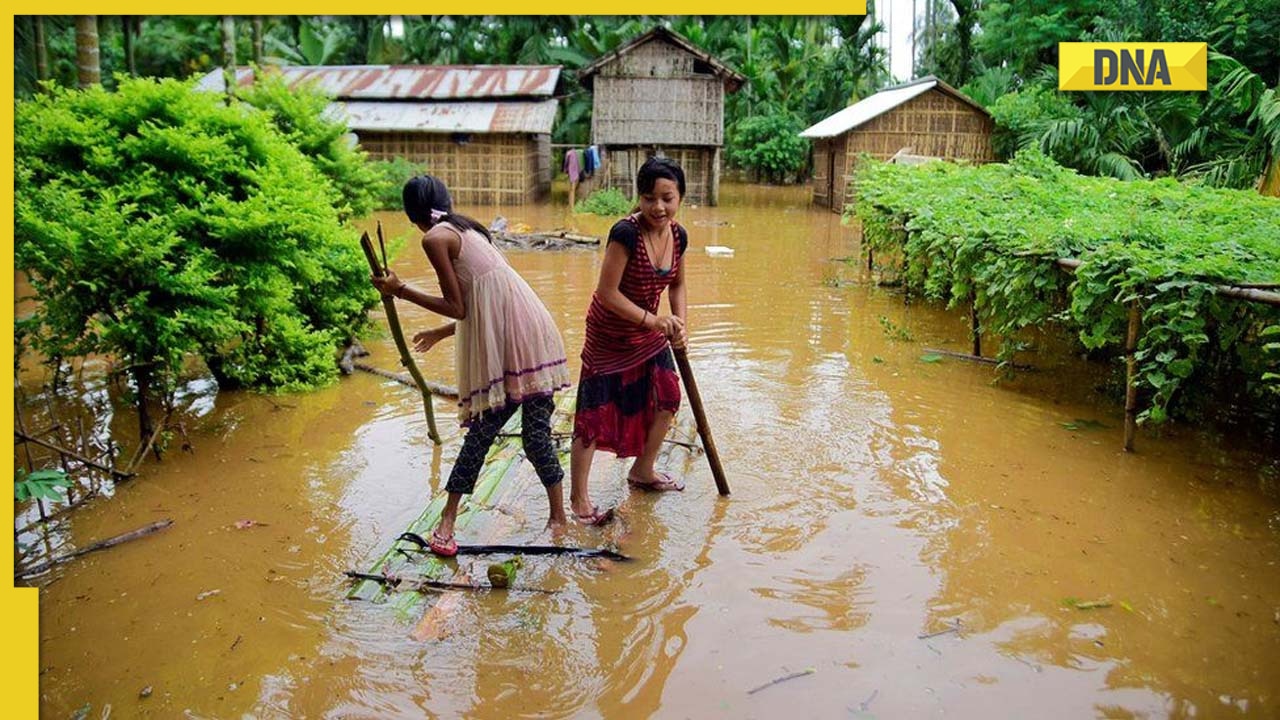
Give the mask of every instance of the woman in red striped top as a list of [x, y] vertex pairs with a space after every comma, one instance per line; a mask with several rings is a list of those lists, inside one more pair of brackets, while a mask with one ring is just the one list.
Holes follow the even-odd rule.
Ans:
[[[619, 457], [635, 457], [627, 482], [638, 488], [659, 491], [684, 490], [684, 484], [654, 469], [656, 456], [680, 402], [680, 387], [670, 346], [683, 347], [685, 342], [686, 295], [682, 259], [688, 243], [687, 231], [674, 220], [686, 188], [683, 170], [671, 159], [654, 157], [645, 162], [638, 173], [639, 210], [617, 222], [610, 231], [598, 284], [588, 311], [571, 452], [571, 505], [575, 518], [583, 524], [602, 525], [612, 518], [613, 510], [602, 511], [589, 500], [588, 477], [595, 449], [609, 450]], [[659, 314], [660, 294], [669, 287], [670, 315]]]

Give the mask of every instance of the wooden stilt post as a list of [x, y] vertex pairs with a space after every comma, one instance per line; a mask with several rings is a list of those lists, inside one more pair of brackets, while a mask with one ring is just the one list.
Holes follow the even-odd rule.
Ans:
[[1125, 346], [1126, 362], [1126, 387], [1124, 437], [1124, 450], [1130, 452], [1134, 451], [1134, 440], [1136, 428], [1137, 400], [1137, 390], [1135, 382], [1136, 370], [1136, 353], [1140, 316], [1137, 300], [1131, 300], [1129, 304], [1128, 326]]
[[976, 291], [971, 301], [971, 311], [970, 315], [971, 325], [973, 355], [977, 357], [982, 357], [981, 342], [981, 331], [977, 304]]

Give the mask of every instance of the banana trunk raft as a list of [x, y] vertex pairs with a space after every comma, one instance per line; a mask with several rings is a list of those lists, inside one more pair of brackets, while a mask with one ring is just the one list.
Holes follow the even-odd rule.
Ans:
[[[400, 612], [412, 611], [424, 602], [446, 607], [457, 603], [463, 588], [485, 588], [457, 569], [457, 562], [432, 555], [421, 545], [439, 521], [447, 497], [441, 492], [364, 572], [348, 573], [357, 580], [347, 594], [349, 599], [388, 604]], [[514, 527], [516, 521], [498, 508], [516, 506], [524, 493], [543, 492], [530, 464], [526, 462], [520, 436], [522, 414], [517, 412], [504, 427], [489, 451], [472, 495], [463, 497], [454, 531], [471, 542], [494, 543]], [[655, 466], [675, 478], [687, 475], [695, 458], [701, 454], [695, 419], [684, 409], [676, 416]], [[552, 422], [553, 437], [562, 464], [566, 469], [566, 485], [576, 392], [571, 389], [560, 395]], [[603, 557], [611, 559], [629, 559], [609, 550], [568, 552], [537, 547], [460, 545], [460, 555], [493, 554], [496, 561], [507, 555], [567, 554], [571, 557]], [[607, 453], [597, 453], [592, 473], [597, 479], [602, 475], [622, 485], [631, 461], [616, 461]], [[511, 589], [520, 590], [518, 579]], [[427, 593], [422, 590], [444, 591]]]

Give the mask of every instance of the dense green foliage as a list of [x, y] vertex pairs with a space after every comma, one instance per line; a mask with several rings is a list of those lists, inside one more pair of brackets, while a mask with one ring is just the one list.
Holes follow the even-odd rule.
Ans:
[[[730, 150], [750, 140], [751, 127], [741, 134], [739, 124], [757, 116], [790, 117], [803, 127], [876, 90], [888, 80], [884, 50], [872, 41], [881, 26], [864, 16], [810, 17], [766, 16], [401, 16], [395, 33], [389, 16], [265, 17], [264, 62], [295, 64], [555, 64], [564, 67], [557, 95], [562, 98], [552, 141], [585, 145], [590, 139], [592, 97], [576, 76], [579, 69], [661, 23], [672, 28], [748, 78], [742, 89], [725, 97], [726, 142]], [[136, 41], [138, 74], [179, 77], [206, 72], [222, 63], [218, 17], [142, 17]], [[56, 83], [75, 84], [73, 23], [69, 17], [45, 18]], [[119, 18], [105, 16], [100, 20], [104, 83], [114, 88], [113, 72], [123, 71]], [[35, 89], [32, 23], [24, 20], [16, 29], [18, 94], [30, 95]], [[253, 60], [248, 21], [237, 21], [237, 62], [244, 65]]]
[[329, 180], [338, 194], [333, 203], [338, 207], [340, 221], [367, 215], [376, 206], [380, 179], [377, 171], [368, 164], [367, 154], [357, 146], [346, 125], [325, 114], [329, 101], [322, 93], [307, 87], [290, 88], [277, 74], [261, 73], [254, 84], [237, 90], [237, 97], [268, 113], [277, 127]]
[[606, 188], [594, 191], [585, 198], [575, 203], [574, 212], [607, 216], [620, 216], [629, 213], [635, 205], [632, 199], [615, 188]]
[[[1280, 101], [1274, 87], [1280, 79], [1280, 0], [1233, 0], [1207, 3], [1183, 0], [1155, 3], [1139, 0], [1065, 2], [1046, 0], [974, 2], [929, 0], [917, 74], [936, 73], [988, 107], [997, 123], [996, 145], [1002, 159], [1019, 149], [1037, 147], [1063, 165], [1086, 173], [1126, 179], [1169, 176], [1199, 179], [1216, 186], [1242, 188], [1260, 186], [1266, 194], [1280, 194]], [[1061, 41], [1130, 42], [1208, 42], [1210, 49], [1208, 93], [1135, 92], [1057, 92], [1057, 49]], [[973, 35], [967, 47], [962, 47], [961, 29]]]
[[57, 90], [17, 104], [15, 128], [15, 266], [29, 275], [39, 303], [34, 315], [21, 323], [22, 336], [49, 359], [105, 354], [133, 373], [143, 394], [169, 391], [188, 357], [201, 357], [223, 385], [287, 388], [317, 385], [335, 378], [334, 346], [351, 336], [376, 301], [358, 245], [340, 223], [332, 186], [278, 130], [268, 115], [239, 102], [228, 107], [217, 94], [198, 92], [178, 81], [122, 80], [114, 93], [97, 87], [84, 91]]
[[374, 188], [376, 192], [375, 207], [382, 210], [403, 210], [402, 190], [405, 184], [410, 178], [429, 171], [425, 167], [401, 157], [397, 157], [390, 160], [370, 160], [370, 166], [375, 174]]
[[[1083, 177], [1035, 152], [1020, 154], [1013, 163], [975, 167], [938, 163], [912, 168], [867, 161], [858, 166], [856, 215], [862, 223], [869, 249], [903, 256], [905, 283], [931, 298], [956, 302], [976, 297], [983, 329], [1002, 337], [1001, 359], [1007, 360], [1021, 348], [1022, 330], [1060, 320], [1076, 330], [1083, 345], [1093, 351], [1123, 347], [1129, 301], [1137, 301], [1143, 315], [1138, 349], [1138, 380], [1149, 401], [1141, 418], [1161, 421], [1179, 392], [1213, 376], [1230, 378], [1256, 398], [1279, 399], [1280, 355], [1264, 340], [1279, 331], [1280, 308], [1228, 298], [1215, 293], [1215, 284], [1280, 281], [1280, 201], [1253, 193], [1182, 184], [1172, 180], [1122, 182], [1105, 178]], [[1073, 277], [1059, 270], [1054, 260], [1074, 257], [1082, 262]]]
[[775, 183], [783, 183], [795, 179], [808, 162], [809, 141], [797, 135], [803, 128], [797, 119], [788, 115], [763, 115], [746, 118], [737, 125], [736, 131], [737, 141], [726, 154], [732, 164], [751, 171], [758, 179]]

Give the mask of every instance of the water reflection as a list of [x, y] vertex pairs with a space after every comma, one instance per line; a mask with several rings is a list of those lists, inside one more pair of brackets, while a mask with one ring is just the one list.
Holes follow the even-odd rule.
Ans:
[[[1118, 452], [1119, 407], [1093, 392], [1102, 372], [1062, 353], [1036, 361], [1044, 369], [996, 385], [987, 366], [920, 362], [921, 347], [966, 348], [966, 319], [874, 287], [858, 264], [831, 261], [856, 254], [856, 236], [831, 213], [809, 208], [805, 189], [729, 186], [719, 208], [687, 208], [691, 356], [734, 494], [721, 500], [702, 461], [692, 465], [685, 493], [655, 496], [630, 493], [613, 464], [597, 460], [592, 488], [601, 503], [621, 504], [625, 521], [603, 531], [572, 528], [566, 541], [586, 545], [615, 543], [639, 562], [612, 566], [546, 560], [527, 563], [519, 580], [557, 592], [452, 595], [424, 635], [422, 617], [435, 598], [409, 609], [345, 601], [341, 570], [363, 566], [421, 512], [454, 461], [461, 436], [448, 401], [434, 402], [445, 445], [430, 446], [417, 391], [362, 373], [318, 393], [278, 400], [222, 392], [190, 422], [195, 455], [176, 455], [75, 519], [74, 541], [81, 543], [166, 514], [178, 521], [167, 534], [66, 567], [42, 594], [42, 710], [53, 717], [109, 701], [117, 712], [261, 717], [578, 716], [635, 717], [916, 716], [1116, 716], [1275, 715], [1280, 581], [1276, 498], [1257, 489], [1276, 479], [1278, 462], [1211, 432], [1183, 427], [1143, 439], [1137, 456]], [[547, 303], [573, 356], [582, 343], [583, 317], [600, 268], [598, 252], [508, 252], [508, 258]], [[497, 502], [503, 541], [544, 542], [545, 501], [531, 471]], [[613, 219], [567, 215], [561, 207], [459, 209], [474, 216], [604, 235]], [[429, 287], [435, 282], [402, 217], [385, 214], [387, 234], [410, 239], [392, 265], [401, 276]], [[427, 379], [451, 380], [451, 339], [419, 361]], [[366, 341], [374, 366], [396, 370], [399, 356], [380, 330]], [[440, 322], [425, 311], [401, 305], [406, 332]], [[1069, 430], [1075, 418], [1090, 418], [1106, 428]], [[247, 516], [265, 525], [239, 532], [231, 524]], [[706, 255], [707, 244], [733, 247], [732, 257]], [[960, 620], [963, 632], [920, 638]], [[749, 694], [748, 690], [808, 669], [814, 670]], [[157, 688], [150, 700], [136, 697], [147, 683]], [[1111, 604], [1082, 610], [1067, 600]]]

